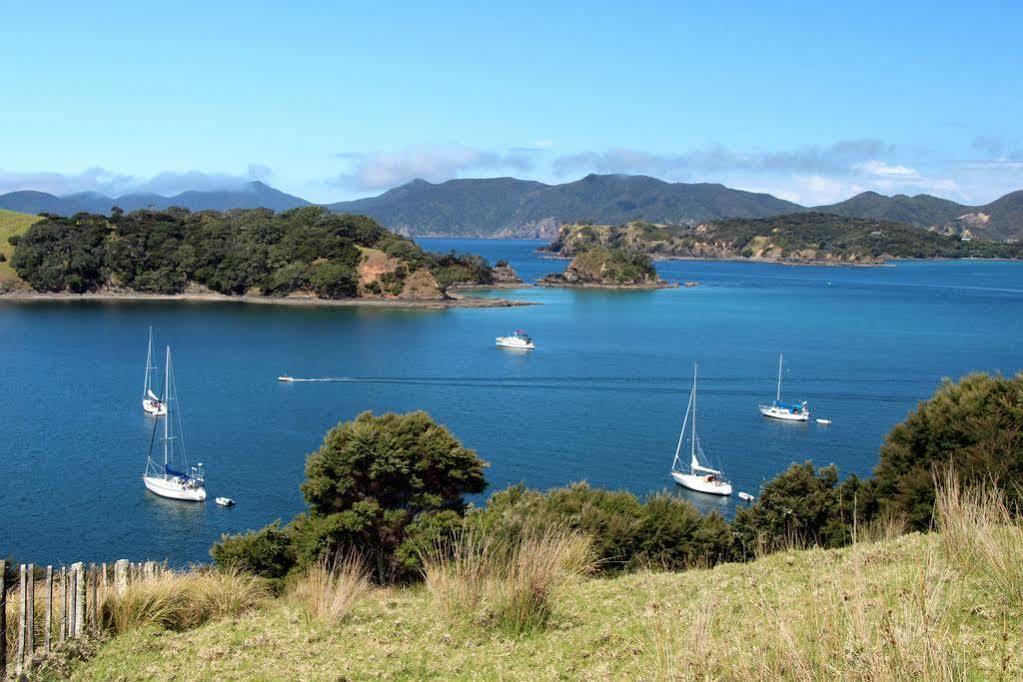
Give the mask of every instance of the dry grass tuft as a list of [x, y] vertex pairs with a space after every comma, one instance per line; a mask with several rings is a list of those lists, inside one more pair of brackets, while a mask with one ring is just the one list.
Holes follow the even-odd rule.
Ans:
[[110, 587], [101, 593], [101, 618], [105, 630], [118, 634], [153, 625], [170, 630], [185, 630], [199, 626], [211, 620], [241, 613], [262, 603], [268, 595], [265, 585], [260, 579], [243, 572], [208, 569], [195, 569], [183, 574], [168, 572], [133, 583], [120, 595]]
[[371, 589], [369, 570], [361, 556], [353, 553], [333, 562], [323, 561], [309, 568], [306, 572], [295, 584], [291, 596], [305, 611], [309, 616], [334, 626], [339, 625], [347, 619], [355, 606]]
[[427, 588], [445, 616], [459, 622], [469, 619], [482, 623], [494, 624], [517, 634], [544, 626], [551, 616], [557, 591], [569, 581], [593, 571], [594, 563], [591, 539], [578, 533], [553, 529], [547, 529], [518, 539], [497, 541], [471, 532], [464, 533], [450, 545], [440, 548], [423, 559]]
[[948, 561], [963, 573], [981, 576], [989, 583], [994, 594], [1002, 596], [1013, 609], [1023, 608], [1023, 525], [1018, 514], [1006, 504], [1004, 494], [994, 485], [963, 487], [955, 473], [949, 469], [936, 480], [935, 518], [944, 552]]

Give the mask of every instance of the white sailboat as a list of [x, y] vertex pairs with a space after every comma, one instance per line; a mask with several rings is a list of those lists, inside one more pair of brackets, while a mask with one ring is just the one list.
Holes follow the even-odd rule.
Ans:
[[[164, 390], [161, 402], [164, 407], [164, 413], [158, 416], [163, 418], [163, 460], [161, 464], [153, 460], [153, 449], [159, 424], [159, 417], [155, 424], [147, 458], [143, 481], [147, 489], [160, 496], [173, 499], [192, 501], [204, 501], [207, 496], [205, 486], [203, 465], [199, 463], [193, 467], [189, 467], [185, 453], [183, 438], [174, 435], [172, 420], [177, 415], [178, 434], [181, 432], [179, 411], [171, 410], [170, 406], [177, 398], [171, 365], [171, 354], [168, 346], [166, 355]], [[181, 441], [179, 445], [174, 444], [177, 439]]]
[[762, 415], [772, 418], [790, 421], [809, 421], [810, 415], [806, 401], [799, 403], [783, 403], [780, 399], [782, 377], [783, 357], [780, 353], [779, 358], [778, 378], [777, 381], [776, 398], [771, 405], [760, 404], [759, 409]]
[[152, 352], [153, 350], [153, 340], [152, 327], [149, 327], [149, 334], [145, 375], [145, 381], [142, 396], [142, 405], [144, 412], [151, 415], [160, 416], [166, 415], [166, 407], [160, 400], [153, 390], [152, 377], [153, 371], [157, 369], [153, 362]]
[[[696, 430], [696, 397], [697, 365], [694, 364], [693, 385], [682, 428], [679, 437], [671, 472], [671, 477], [680, 485], [695, 491], [722, 496], [731, 496], [733, 487], [724, 477], [723, 472], [709, 467], [700, 462], [707, 459], [700, 445]], [[690, 415], [692, 415], [691, 430], [690, 464], [688, 472], [681, 466], [680, 455]]]

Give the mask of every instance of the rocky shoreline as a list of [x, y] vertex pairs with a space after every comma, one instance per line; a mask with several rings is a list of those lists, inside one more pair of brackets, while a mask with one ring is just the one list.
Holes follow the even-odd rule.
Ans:
[[327, 307], [356, 307], [440, 310], [454, 308], [497, 308], [536, 305], [532, 302], [465, 296], [455, 294], [443, 299], [404, 299], [367, 297], [347, 299], [326, 299], [309, 296], [274, 297], [254, 295], [234, 296], [212, 293], [152, 294], [133, 292], [51, 293], [20, 290], [0, 294], [0, 302], [30, 303], [35, 302], [80, 302], [84, 301], [113, 302], [167, 302], [172, 301], [210, 303], [245, 303], [249, 304]]

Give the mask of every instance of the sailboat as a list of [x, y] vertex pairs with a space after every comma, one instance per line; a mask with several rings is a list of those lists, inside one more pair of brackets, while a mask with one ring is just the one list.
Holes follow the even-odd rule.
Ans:
[[[682, 428], [679, 437], [671, 472], [671, 476], [677, 484], [695, 491], [715, 495], [728, 496], [732, 495], [732, 485], [724, 479], [722, 471], [711, 468], [702, 463], [707, 461], [696, 432], [696, 399], [697, 365], [694, 364], [693, 385]], [[680, 456], [690, 414], [692, 415], [691, 429], [690, 464], [688, 472], [681, 466]]]
[[[189, 468], [185, 454], [183, 438], [174, 435], [173, 417], [177, 416], [178, 434], [181, 428], [179, 411], [171, 411], [171, 403], [177, 399], [171, 364], [171, 354], [169, 346], [166, 351], [165, 375], [163, 396], [160, 401], [164, 408], [164, 413], [159, 416], [154, 426], [153, 435], [151, 439], [143, 481], [147, 489], [160, 496], [174, 499], [190, 501], [204, 501], [207, 496], [205, 486], [203, 464]], [[160, 416], [163, 420], [163, 453], [162, 464], [154, 460], [154, 451]], [[180, 445], [174, 446], [179, 439]]]
[[153, 390], [152, 377], [153, 371], [157, 369], [153, 364], [153, 340], [152, 327], [149, 327], [149, 334], [145, 375], [145, 381], [142, 396], [142, 405], [144, 412], [151, 415], [160, 416], [166, 415], [166, 406], [160, 400]]
[[780, 398], [781, 391], [783, 360], [782, 354], [779, 354], [778, 377], [777, 382], [776, 397], [771, 405], [760, 404], [759, 409], [762, 415], [772, 418], [791, 421], [808, 421], [810, 416], [806, 401], [799, 403], [783, 403]]

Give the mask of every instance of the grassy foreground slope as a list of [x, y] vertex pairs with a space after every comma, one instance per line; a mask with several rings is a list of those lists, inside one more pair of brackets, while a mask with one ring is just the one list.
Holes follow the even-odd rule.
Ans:
[[944, 679], [1019, 679], [1023, 672], [1023, 627], [1011, 602], [978, 575], [947, 559], [938, 535], [913, 534], [843, 549], [782, 552], [748, 564], [730, 564], [682, 573], [643, 572], [612, 579], [587, 579], [569, 586], [560, 593], [552, 621], [545, 629], [517, 636], [473, 622], [454, 624], [438, 609], [426, 588], [375, 589], [357, 605], [349, 621], [333, 627], [309, 618], [285, 599], [273, 600], [253, 614], [213, 622], [190, 632], [174, 633], [147, 628], [108, 641], [93, 659], [74, 670], [73, 679], [457, 679]]
[[0, 252], [4, 257], [0, 263], [0, 290], [4, 289], [6, 285], [21, 282], [10, 265], [10, 259], [13, 253], [14, 247], [10, 245], [8, 241], [9, 237], [22, 234], [31, 225], [41, 219], [37, 216], [0, 209]]

